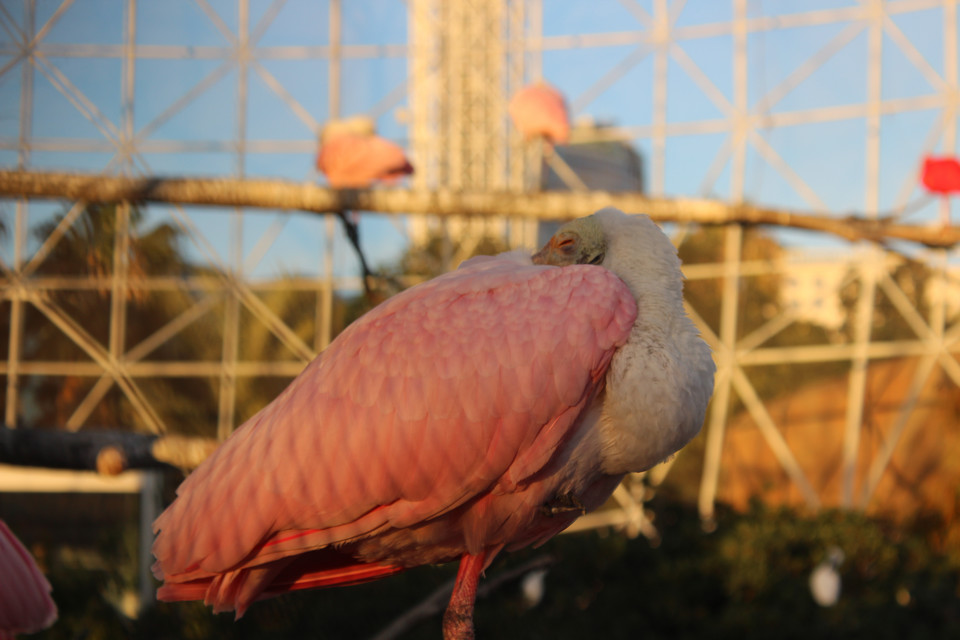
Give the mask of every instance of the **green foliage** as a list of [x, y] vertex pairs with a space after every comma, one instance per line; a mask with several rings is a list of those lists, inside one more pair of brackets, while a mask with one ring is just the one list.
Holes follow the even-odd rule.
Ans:
[[[878, 286], [875, 295], [871, 321], [871, 339], [875, 341], [910, 340], [919, 338], [916, 333], [886, 292]], [[927, 284], [932, 274], [930, 268], [924, 264], [910, 259], [905, 260], [890, 273], [891, 279], [912, 307], [924, 318], [929, 317], [929, 305], [926, 293]], [[851, 273], [846, 278], [849, 282], [840, 292], [841, 301], [844, 311], [844, 323], [841, 329], [842, 335], [848, 340], [854, 340], [857, 312], [857, 306], [863, 283]]]
[[[216, 269], [190, 263], [180, 249], [180, 229], [166, 223], [146, 229], [144, 212], [133, 206], [128, 211], [129, 242], [117, 243], [118, 220], [124, 225], [117, 205], [89, 205], [64, 230], [36, 270], [36, 276], [77, 281], [78, 287], [61, 286], [45, 294], [48, 300], [97, 343], [106, 347], [110, 342], [112, 283], [116, 247], [126, 246], [127, 284], [123, 292], [126, 318], [123, 348], [130, 350], [193, 307], [213, 300], [208, 310], [148, 352], [143, 359], [150, 362], [191, 361], [221, 362], [228, 300], [220, 291], [174, 287], [154, 290], [139, 286], [148, 275], [214, 280], [230, 278]], [[192, 435], [215, 436], [219, 406], [220, 381], [218, 377], [141, 377], [135, 382], [148, 402], [171, 431]], [[26, 425], [49, 427], [63, 425], [98, 381], [94, 378], [79, 376], [35, 376], [22, 378], [19, 422]], [[22, 355], [23, 360], [90, 362], [90, 356], [40, 310], [27, 304]], [[285, 287], [281, 286], [255, 295], [306, 344], [314, 344], [316, 332], [317, 293]], [[241, 360], [280, 360], [297, 358], [261, 321], [241, 307], [237, 341]], [[289, 376], [240, 377], [237, 382], [236, 414], [242, 421], [266, 405], [289, 383]], [[96, 405], [85, 425], [145, 430], [137, 412], [122, 391], [114, 384]], [[354, 310], [354, 301], [335, 297], [333, 313], [334, 333], [366, 309]], [[66, 212], [36, 226], [31, 232], [42, 245], [61, 226]], [[9, 332], [10, 307], [0, 309], [0, 331]], [[0, 341], [0, 357], [7, 357], [8, 341]], [[5, 401], [0, 395], [0, 411]]]
[[[137, 345], [197, 301], [188, 291], [177, 289], [166, 292], [151, 292], [138, 285], [149, 275], [189, 276], [199, 273], [181, 255], [178, 230], [169, 224], [145, 228], [143, 211], [131, 206], [125, 222], [117, 205], [88, 205], [64, 231], [35, 270], [36, 276], [78, 282], [76, 288], [60, 287], [45, 294], [46, 299], [84, 333], [101, 345], [110, 345], [111, 303], [114, 291], [111, 281], [118, 246], [126, 250], [127, 278], [123, 290], [126, 333], [122, 337], [124, 349]], [[25, 378], [21, 387], [20, 422], [40, 426], [63, 425], [98, 380], [84, 377], [38, 377]], [[140, 381], [141, 388], [166, 424], [197, 424], [209, 419], [208, 407], [216, 407], [214, 381], [158, 378]], [[40, 309], [28, 304], [25, 314], [25, 334], [22, 356], [23, 360], [87, 361], [91, 358]], [[152, 360], [197, 359], [210, 352], [211, 333], [219, 330], [205, 318], [187, 327], [175, 340], [167, 341], [148, 355]], [[122, 392], [114, 385], [96, 406], [86, 423], [99, 426], [145, 428]], [[36, 227], [31, 231], [38, 242], [45, 243], [62, 223], [65, 213]], [[131, 231], [127, 240], [118, 244], [118, 230], [126, 226]]]
[[[898, 531], [857, 513], [826, 510], [815, 517], [799, 517], [788, 509], [767, 509], [756, 504], [751, 512], [723, 532], [716, 547], [715, 560], [721, 572], [727, 605], [720, 620], [737, 635], [750, 635], [751, 629], [768, 624], [788, 637], [953, 637], [960, 629], [960, 603], [956, 598], [956, 588], [960, 585], [957, 558], [942, 555], [931, 550], [923, 532]], [[841, 548], [847, 557], [839, 570], [842, 577], [842, 595], [836, 607], [822, 609], [811, 600], [807, 581], [811, 571], [824, 557], [833, 544]], [[805, 623], [803, 628], [788, 629], [792, 617]]]
[[397, 276], [411, 276], [425, 278], [433, 278], [459, 265], [450, 263], [456, 259], [461, 261], [477, 255], [494, 255], [509, 249], [500, 237], [484, 235], [474, 242], [468, 238], [452, 239], [442, 232], [432, 232], [422, 247], [411, 247], [389, 271]]
[[[780, 275], [770, 274], [742, 279], [739, 293], [737, 337], [743, 337], [776, 315], [779, 310], [778, 294], [780, 285]], [[678, 255], [685, 264], [722, 263], [725, 258], [725, 227], [701, 227], [686, 236], [678, 248]], [[703, 319], [715, 332], [719, 332], [723, 293], [722, 270], [718, 268], [717, 278], [690, 280], [685, 283], [685, 296]], [[777, 258], [781, 251], [779, 245], [770, 237], [756, 228], [747, 228], [743, 230], [741, 260], [771, 261]]]
[[[655, 506], [663, 543], [655, 549], [645, 540], [595, 532], [558, 536], [541, 548], [502, 555], [487, 572], [491, 578], [540, 554], [550, 554], [558, 560], [548, 571], [544, 600], [532, 608], [524, 602], [518, 583], [508, 583], [477, 604], [478, 638], [620, 638], [671, 639], [864, 638], [960, 638], [960, 557], [934, 551], [927, 540], [935, 530], [898, 530], [854, 512], [825, 511], [813, 516], [757, 506], [744, 515], [721, 510], [718, 530], [705, 534], [693, 509], [663, 502]], [[201, 639], [212, 638], [368, 638], [421, 601], [455, 574], [454, 564], [439, 568], [424, 567], [366, 585], [296, 593], [258, 603], [237, 623], [230, 614], [215, 615], [200, 603], [160, 603], [136, 620], [128, 620], [102, 596], [112, 579], [102, 572], [54, 567], [51, 577], [62, 620], [37, 638], [46, 640], [74, 638], [81, 627], [89, 632], [88, 638]], [[836, 607], [822, 608], [813, 602], [808, 585], [809, 575], [833, 544], [843, 549], [847, 558], [840, 568], [843, 592]], [[411, 629], [405, 639], [439, 638], [440, 619], [432, 618]]]
[[[736, 336], [741, 340], [785, 312], [780, 298], [781, 276], [776, 273], [742, 277], [738, 292]], [[812, 381], [842, 374], [848, 366], [841, 362], [826, 362], [802, 367], [792, 364], [784, 364], [747, 368], [746, 373], [761, 399], [767, 400], [795, 390]], [[686, 281], [685, 296], [690, 304], [717, 335], [721, 332], [720, 325], [723, 294], [722, 272], [718, 269], [717, 277]], [[719, 227], [702, 227], [686, 237], [677, 252], [685, 264], [721, 263], [724, 259], [726, 229]], [[814, 323], [799, 321], [792, 323], [763, 342], [763, 347], [780, 347], [830, 344], [836, 340], [829, 330]], [[748, 227], [742, 230], [741, 259], [748, 262], [774, 262], [782, 256], [782, 249], [776, 240], [758, 228]], [[738, 397], [734, 396], [729, 413], [734, 414], [743, 408]]]
[[[664, 536], [661, 546], [653, 549], [644, 539], [628, 540], [618, 535], [594, 533], [558, 537], [544, 549], [559, 559], [548, 575], [544, 602], [527, 610], [516, 588], [506, 588], [477, 606], [478, 636], [528, 638], [736, 638], [744, 640], [773, 638], [953, 638], [960, 632], [960, 571], [957, 558], [933, 552], [921, 532], [896, 531], [858, 514], [830, 511], [807, 517], [785, 509], [770, 510], [757, 506], [748, 514], [722, 513], [716, 533], [704, 534], [693, 511], [673, 504], [660, 504], [657, 522]], [[837, 607], [823, 609], [812, 600], [807, 582], [811, 572], [835, 543], [845, 551], [847, 559], [840, 569], [844, 587]], [[526, 551], [507, 559], [511, 566], [540, 551]], [[410, 638], [429, 638], [434, 628], [425, 628]]]

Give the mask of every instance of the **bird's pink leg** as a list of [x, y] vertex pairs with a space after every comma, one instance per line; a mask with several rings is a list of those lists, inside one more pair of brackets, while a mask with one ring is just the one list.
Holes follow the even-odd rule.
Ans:
[[478, 555], [464, 554], [461, 559], [458, 573], [451, 597], [443, 619], [443, 634], [444, 640], [473, 640], [475, 636], [472, 619], [479, 577], [484, 567], [487, 556], [487, 552], [482, 552]]

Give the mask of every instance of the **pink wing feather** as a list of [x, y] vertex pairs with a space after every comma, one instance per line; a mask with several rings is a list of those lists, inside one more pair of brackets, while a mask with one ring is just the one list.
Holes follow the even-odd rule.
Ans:
[[50, 595], [51, 588], [49, 583], [36, 565], [31, 555], [1, 519], [0, 522], [0, 638], [6, 633], [34, 633], [50, 626], [57, 618], [57, 609]]
[[[155, 573], [168, 582], [166, 595], [176, 599], [202, 597], [176, 583], [233, 577], [259, 566], [297, 554], [439, 521], [469, 501], [511, 490], [545, 467], [599, 387], [614, 350], [624, 343], [638, 310], [625, 284], [607, 270], [592, 266], [540, 267], [510, 254], [469, 261], [461, 269], [403, 292], [372, 310], [344, 331], [279, 397], [241, 427], [181, 485], [176, 501], [156, 520]], [[326, 579], [305, 586], [371, 579], [417, 562], [398, 556], [370, 560], [367, 576]], [[274, 580], [285, 564], [262, 569], [256, 585], [224, 605], [241, 608]], [[490, 544], [480, 528], [462, 524], [467, 546]], [[461, 551], [447, 551], [426, 561], [447, 560]]]

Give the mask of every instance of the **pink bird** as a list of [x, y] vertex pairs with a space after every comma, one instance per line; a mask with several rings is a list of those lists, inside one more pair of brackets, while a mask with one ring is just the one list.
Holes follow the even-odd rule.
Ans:
[[[316, 161], [317, 168], [326, 175], [329, 185], [336, 189], [369, 187], [375, 181], [392, 181], [413, 173], [413, 168], [402, 149], [394, 143], [376, 136], [373, 121], [363, 116], [331, 121], [325, 126], [320, 137], [321, 146]], [[358, 224], [344, 211], [338, 211], [338, 215], [343, 223], [348, 239], [354, 248], [361, 266], [364, 289], [369, 299], [374, 299], [371, 284], [372, 273], [361, 249]]]
[[50, 595], [51, 586], [36, 565], [31, 555], [4, 522], [0, 519], [0, 640], [5, 640], [19, 633], [34, 633], [51, 626], [57, 617], [57, 609]]
[[541, 137], [554, 144], [564, 144], [569, 140], [570, 125], [568, 112], [564, 96], [555, 88], [548, 84], [541, 82], [526, 87], [517, 92], [510, 101], [508, 111], [515, 126], [527, 140]]
[[161, 600], [202, 599], [216, 611], [236, 610], [238, 618], [256, 600], [294, 590], [365, 582], [420, 565], [460, 560], [460, 568], [443, 624], [445, 638], [473, 638], [472, 612], [479, 576], [499, 552], [542, 543], [606, 500], [626, 473], [650, 468], [676, 451], [699, 431], [713, 384], [714, 366], [710, 351], [683, 310], [681, 266], [671, 243], [649, 218], [607, 209], [565, 225], [535, 257], [516, 252], [470, 260], [459, 269], [394, 296], [353, 323], [273, 401], [234, 433], [179, 487], [177, 500], [155, 521], [154, 574], [165, 583], [157, 593]]
[[413, 173], [413, 168], [401, 147], [390, 141], [375, 135], [372, 121], [361, 116], [329, 123], [321, 134], [321, 145], [315, 166], [326, 176], [331, 187], [339, 189], [346, 188], [367, 188], [376, 181], [392, 181]]

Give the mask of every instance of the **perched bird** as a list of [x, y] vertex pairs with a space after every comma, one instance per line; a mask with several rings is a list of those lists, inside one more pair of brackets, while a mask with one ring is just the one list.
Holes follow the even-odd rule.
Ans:
[[[325, 175], [330, 186], [337, 189], [370, 187], [375, 181], [393, 181], [413, 173], [413, 168], [401, 147], [376, 135], [373, 121], [363, 115], [350, 118], [330, 121], [322, 130], [320, 136], [320, 147], [316, 161], [317, 168]], [[344, 211], [338, 211], [338, 215], [342, 221], [348, 239], [354, 248], [361, 266], [364, 289], [368, 297], [372, 298], [370, 281], [372, 273], [361, 249], [358, 224]]]
[[50, 595], [51, 587], [49, 583], [40, 571], [30, 554], [5, 523], [0, 519], [0, 639], [10, 638], [19, 633], [34, 633], [51, 626], [57, 617], [57, 609]]
[[365, 188], [377, 181], [391, 181], [413, 173], [414, 169], [400, 146], [375, 134], [373, 123], [370, 119], [361, 116], [342, 120], [334, 120], [326, 125], [320, 134], [320, 147], [316, 161], [317, 168], [325, 175], [332, 188]]
[[564, 96], [554, 87], [544, 82], [539, 82], [523, 88], [514, 95], [508, 104], [508, 112], [515, 126], [527, 140], [542, 138], [554, 144], [564, 144], [569, 140], [570, 124], [568, 112]]
[[566, 224], [534, 257], [517, 252], [471, 259], [455, 271], [401, 292], [354, 322], [271, 403], [243, 425], [182, 484], [172, 505], [155, 521], [154, 574], [165, 583], [157, 593], [161, 600], [203, 599], [217, 611], [235, 609], [239, 617], [253, 601], [297, 589], [359, 583], [417, 566], [460, 559], [460, 568], [443, 624], [445, 638], [473, 638], [472, 613], [479, 576], [499, 552], [542, 542], [564, 529], [585, 511], [601, 505], [626, 473], [650, 468], [679, 449], [701, 429], [716, 370], [708, 348], [683, 310], [681, 264], [670, 241], [648, 217], [607, 209]]
[[829, 550], [826, 558], [812, 572], [809, 579], [809, 585], [813, 599], [821, 606], [830, 607], [837, 604], [841, 590], [841, 578], [838, 570], [845, 558], [843, 550], [836, 546], [832, 546]]

